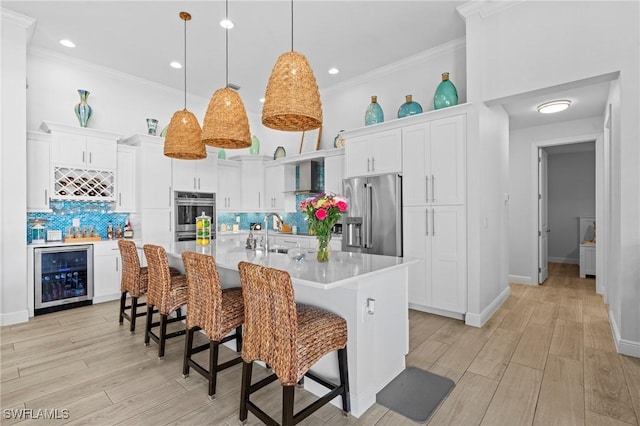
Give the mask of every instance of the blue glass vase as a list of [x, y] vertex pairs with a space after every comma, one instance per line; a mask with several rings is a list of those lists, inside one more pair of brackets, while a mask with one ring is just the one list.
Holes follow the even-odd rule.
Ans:
[[381, 107], [377, 102], [377, 96], [371, 96], [371, 102], [367, 108], [365, 114], [365, 125], [369, 125], [384, 122], [384, 115], [383, 111]]
[[402, 118], [408, 116], [422, 113], [423, 110], [420, 104], [412, 100], [412, 95], [406, 95], [405, 100], [407, 101], [401, 105], [398, 111], [397, 116], [398, 118]]
[[458, 105], [458, 97], [456, 88], [453, 84], [449, 79], [449, 72], [442, 73], [442, 81], [438, 86], [435, 93], [434, 98], [434, 109], [439, 109], [451, 106]]
[[91, 106], [87, 102], [87, 98], [91, 92], [83, 89], [77, 89], [80, 97], [80, 102], [74, 108], [75, 113], [80, 123], [81, 127], [87, 127], [88, 121], [92, 114], [92, 110]]

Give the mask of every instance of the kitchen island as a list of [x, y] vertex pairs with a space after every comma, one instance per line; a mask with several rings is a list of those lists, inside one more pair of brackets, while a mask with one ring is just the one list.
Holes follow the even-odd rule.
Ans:
[[[358, 418], [375, 402], [377, 393], [405, 368], [405, 356], [408, 352], [408, 265], [417, 261], [406, 258], [334, 251], [328, 263], [318, 263], [313, 252], [308, 253], [305, 260], [300, 262], [289, 259], [287, 254], [248, 250], [237, 242], [214, 242], [207, 246], [198, 246], [193, 242], [179, 242], [171, 244], [167, 249], [170, 265], [183, 270], [181, 254], [187, 250], [214, 256], [223, 287], [239, 286], [238, 262], [244, 261], [288, 271], [292, 279], [296, 301], [311, 304], [331, 311], [346, 319], [348, 328], [348, 358], [351, 404], [351, 414]], [[330, 353], [319, 361], [311, 370], [337, 382], [338, 378], [337, 359], [335, 353]], [[324, 394], [327, 390], [306, 377], [305, 388], [318, 395]], [[340, 407], [340, 397], [331, 402]]]

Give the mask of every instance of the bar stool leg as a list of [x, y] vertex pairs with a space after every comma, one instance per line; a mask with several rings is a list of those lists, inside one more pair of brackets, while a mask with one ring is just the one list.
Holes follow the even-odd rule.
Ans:
[[121, 293], [120, 305], [119, 318], [119, 325], [122, 325], [123, 323], [124, 316], [124, 312], [126, 304], [127, 293], [126, 291]]
[[165, 350], [166, 332], [167, 328], [167, 315], [161, 314], [160, 319], [160, 326], [159, 347], [158, 358], [162, 359], [164, 358]]
[[295, 386], [282, 386], [283, 393], [282, 396], [283, 400], [282, 417], [282, 426], [290, 426], [294, 425], [294, 404]]
[[350, 411], [350, 402], [349, 385], [348, 370], [347, 353], [347, 349], [346, 344], [343, 349], [338, 349], [337, 353], [338, 357], [340, 384], [343, 388], [342, 397], [343, 412], [346, 416]]
[[240, 353], [242, 349], [242, 326], [240, 326], [236, 328], [236, 352]]
[[130, 318], [131, 316], [130, 325], [130, 332], [132, 335], [135, 331], [136, 320], [137, 314], [137, 304], [138, 298], [136, 297], [132, 297], [131, 300], [131, 305]]
[[145, 338], [144, 340], [145, 346], [149, 346], [150, 338], [150, 334], [151, 330], [152, 322], [154, 307], [153, 305], [148, 305], [147, 308], [146, 324], [145, 331]]
[[251, 379], [253, 362], [248, 363], [243, 361], [242, 375], [241, 390], [241, 397], [239, 413], [239, 419], [244, 425], [248, 416], [248, 412], [247, 403], [249, 400], [249, 393], [251, 385]]
[[212, 400], [215, 398], [214, 393], [215, 395], [217, 380], [217, 369], [219, 350], [219, 346], [218, 342], [210, 341], [209, 354], [209, 384], [208, 389], [209, 395], [209, 399]]
[[197, 328], [194, 327], [187, 330], [185, 341], [185, 347], [183, 365], [183, 378], [188, 378], [190, 369], [189, 360], [191, 359], [194, 333]]

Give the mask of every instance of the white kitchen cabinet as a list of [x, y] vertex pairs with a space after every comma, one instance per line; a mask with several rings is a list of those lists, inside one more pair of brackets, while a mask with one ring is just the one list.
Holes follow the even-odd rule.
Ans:
[[274, 243], [276, 245], [283, 246], [291, 248], [299, 246], [301, 248], [315, 248], [316, 244], [314, 239], [308, 237], [285, 234], [275, 234]]
[[324, 161], [324, 191], [327, 193], [342, 194], [342, 181], [344, 177], [344, 155], [334, 156], [326, 157]]
[[38, 132], [28, 132], [27, 147], [27, 208], [29, 212], [50, 211], [49, 201], [50, 197], [50, 135]]
[[242, 210], [241, 201], [242, 203], [242, 188], [240, 164], [236, 161], [224, 160], [218, 160], [218, 190], [216, 204], [217, 211], [238, 211]]
[[377, 175], [402, 172], [402, 133], [400, 128], [393, 129], [375, 132], [369, 134], [347, 138], [345, 144], [345, 178], [360, 176]]
[[215, 193], [217, 189], [217, 167], [218, 163], [217, 158], [217, 153], [213, 150], [207, 149], [207, 158], [196, 160], [188, 160], [172, 159], [172, 177], [173, 187], [175, 191], [199, 192]]
[[94, 296], [93, 303], [99, 303], [119, 299], [120, 295], [121, 267], [121, 261], [119, 249], [116, 240], [94, 243]]
[[265, 210], [272, 211], [278, 211], [295, 212], [296, 208], [295, 201], [295, 194], [292, 192], [295, 191], [295, 165], [267, 165], [264, 169], [265, 203]]
[[51, 147], [51, 163], [57, 166], [94, 170], [115, 170], [117, 165], [117, 142], [122, 135], [92, 129], [80, 128], [47, 122], [44, 122], [41, 127], [45, 132], [50, 132], [52, 136]]
[[[161, 245], [167, 247], [174, 239], [174, 225], [173, 212], [169, 209], [142, 209], [140, 217], [140, 223], [138, 226], [141, 230], [141, 239], [144, 244], [152, 244]], [[136, 228], [135, 221], [131, 224]], [[138, 238], [138, 233], [135, 237]]]
[[402, 129], [403, 175], [403, 205], [407, 206], [428, 205], [457, 205], [465, 203], [465, 140], [466, 118], [463, 114], [413, 125]]
[[411, 236], [404, 239], [403, 253], [405, 257], [420, 258], [421, 263], [409, 266], [409, 307], [443, 315], [461, 318], [466, 311], [466, 223], [464, 206], [434, 206], [432, 207], [405, 207], [403, 211], [403, 225], [406, 230], [410, 230]]
[[116, 182], [117, 194], [114, 212], [136, 212], [136, 156], [137, 148], [132, 146], [118, 145], [117, 150], [117, 165]]
[[264, 165], [264, 161], [263, 157], [254, 157], [248, 156], [241, 159], [241, 173], [242, 189], [241, 193], [242, 201], [242, 211], [263, 211], [269, 208], [265, 205], [265, 188]]

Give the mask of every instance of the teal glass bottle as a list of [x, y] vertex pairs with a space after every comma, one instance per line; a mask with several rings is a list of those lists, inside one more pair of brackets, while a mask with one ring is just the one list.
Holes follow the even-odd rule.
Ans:
[[222, 160], [226, 159], [226, 153], [224, 149], [220, 149], [222, 150], [218, 151], [218, 159], [224, 159]]
[[254, 135], [251, 137], [252, 143], [250, 147], [250, 155], [259, 155], [260, 147], [260, 142], [257, 136]]
[[397, 116], [398, 118], [402, 118], [408, 116], [422, 113], [423, 110], [420, 104], [412, 100], [412, 95], [406, 95], [405, 100], [407, 101], [401, 105], [398, 111]]
[[367, 108], [365, 114], [365, 125], [369, 125], [384, 122], [384, 115], [383, 111], [381, 107], [377, 102], [377, 96], [371, 96], [371, 102]]
[[434, 109], [439, 109], [451, 106], [458, 105], [458, 98], [457, 91], [454, 85], [449, 79], [449, 72], [442, 73], [442, 80], [438, 86], [435, 93], [434, 98]]

